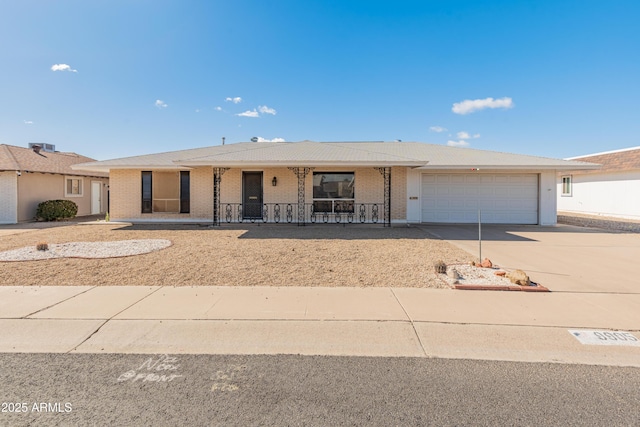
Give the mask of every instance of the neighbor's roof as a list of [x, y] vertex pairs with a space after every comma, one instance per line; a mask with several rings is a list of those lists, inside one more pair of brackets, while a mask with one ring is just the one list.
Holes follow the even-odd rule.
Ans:
[[[68, 175], [79, 175], [86, 176], [88, 173], [70, 168], [73, 164], [92, 162], [96, 160], [94, 159], [74, 153], [62, 152], [49, 152], [42, 150], [38, 154], [31, 148], [20, 147], [4, 144], [0, 144], [0, 171], [20, 171], [31, 172], [52, 173]], [[93, 172], [91, 176], [108, 176], [108, 174], [103, 172]]]
[[566, 160], [571, 160], [589, 162], [601, 164], [603, 167], [596, 172], [603, 172], [636, 170], [640, 169], [640, 147], [629, 148], [604, 152], [571, 158]]
[[362, 166], [405, 166], [422, 169], [455, 169], [474, 168], [497, 169], [561, 169], [565, 170], [598, 168], [598, 165], [582, 162], [472, 149], [414, 142], [323, 142], [304, 141], [300, 142], [247, 142], [123, 158], [83, 164], [74, 166], [77, 169], [100, 171], [107, 171], [111, 169], [140, 169], [187, 168], [199, 166], [230, 167], [260, 167], [279, 166], [283, 167]]

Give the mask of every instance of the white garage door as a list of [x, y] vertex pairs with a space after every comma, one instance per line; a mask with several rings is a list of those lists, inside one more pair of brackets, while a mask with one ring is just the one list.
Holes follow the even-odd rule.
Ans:
[[482, 223], [517, 224], [538, 224], [538, 174], [485, 174], [477, 173], [475, 174], [422, 174], [422, 222], [451, 223], [478, 223], [478, 210], [481, 209]]

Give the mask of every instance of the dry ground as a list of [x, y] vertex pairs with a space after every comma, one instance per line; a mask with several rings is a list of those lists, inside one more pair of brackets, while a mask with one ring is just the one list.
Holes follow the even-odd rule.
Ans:
[[445, 287], [433, 271], [434, 262], [441, 259], [447, 263], [465, 263], [473, 258], [470, 254], [430, 235], [425, 227], [393, 227], [350, 225], [314, 225], [303, 227], [284, 225], [257, 225], [210, 227], [198, 225], [120, 225], [107, 223], [87, 225], [69, 223], [70, 225], [37, 229], [16, 234], [0, 234], [0, 251], [34, 245], [43, 240], [50, 244], [85, 241], [108, 241], [134, 239], [169, 239], [174, 243], [171, 247], [147, 254], [120, 258], [98, 259], [62, 259], [15, 262], [0, 262], [0, 285], [151, 285], [174, 286], [210, 285], [221, 286], [346, 286]]

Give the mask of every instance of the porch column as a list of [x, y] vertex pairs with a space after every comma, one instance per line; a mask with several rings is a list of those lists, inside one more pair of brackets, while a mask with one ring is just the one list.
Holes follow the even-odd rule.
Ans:
[[308, 174], [313, 168], [304, 167], [289, 167], [288, 169], [292, 171], [297, 176], [298, 180], [298, 225], [305, 226], [305, 179]]
[[214, 167], [213, 170], [213, 226], [220, 226], [220, 191], [221, 177], [229, 168]]
[[391, 167], [377, 167], [374, 169], [378, 170], [383, 177], [384, 181], [384, 227], [391, 227]]

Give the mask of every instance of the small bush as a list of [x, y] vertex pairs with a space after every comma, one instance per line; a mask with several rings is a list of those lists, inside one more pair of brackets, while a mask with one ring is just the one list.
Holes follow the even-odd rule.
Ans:
[[42, 219], [46, 221], [51, 221], [76, 217], [78, 209], [77, 204], [69, 200], [48, 200], [50, 201], [41, 202], [38, 206], [36, 216], [38, 219]]
[[36, 249], [39, 251], [46, 251], [49, 249], [48, 244], [46, 241], [41, 241], [36, 244]]
[[447, 266], [441, 259], [434, 264], [435, 271], [436, 273], [445, 274], [447, 273]]

